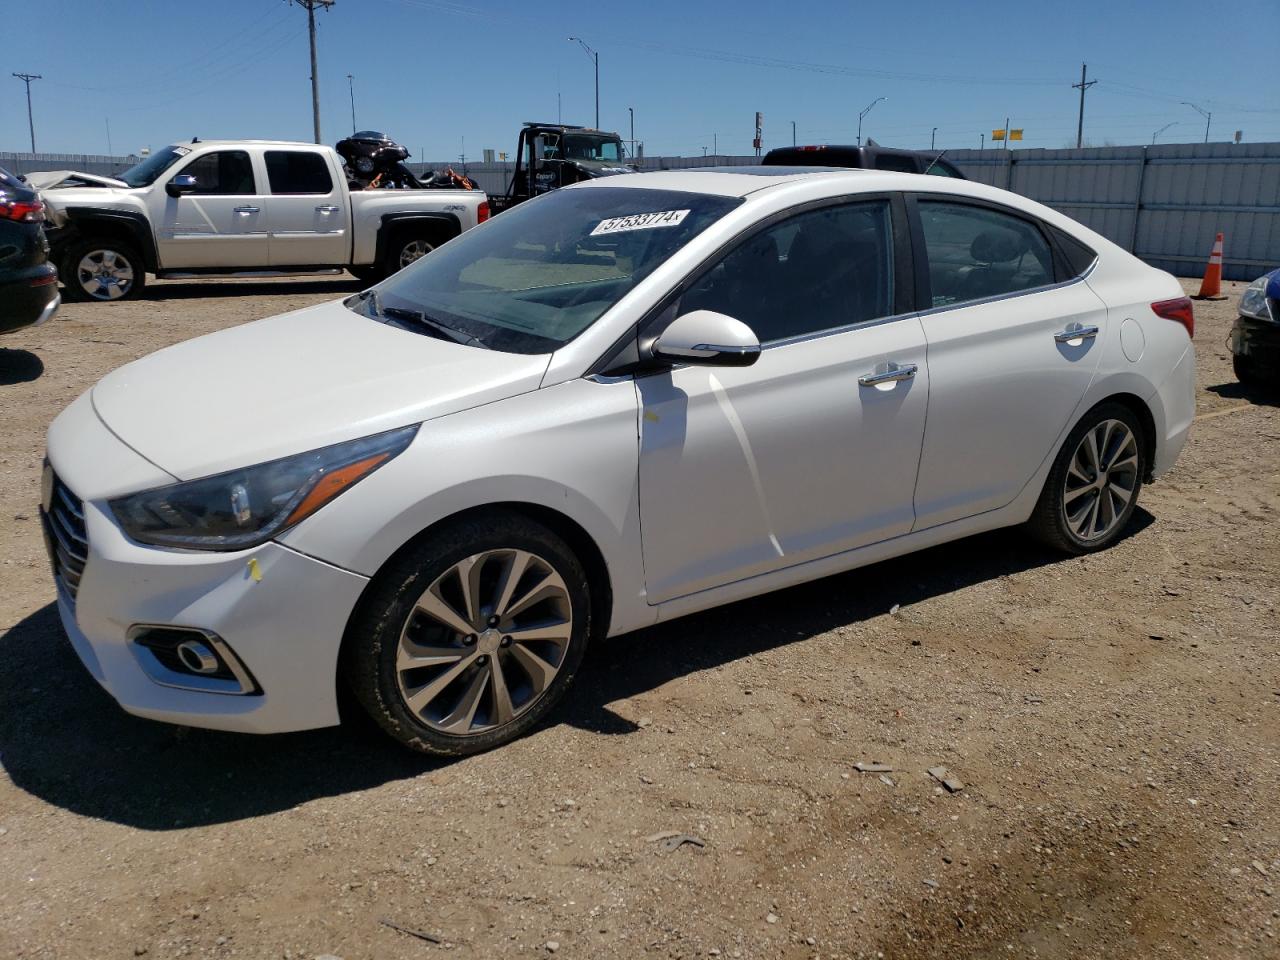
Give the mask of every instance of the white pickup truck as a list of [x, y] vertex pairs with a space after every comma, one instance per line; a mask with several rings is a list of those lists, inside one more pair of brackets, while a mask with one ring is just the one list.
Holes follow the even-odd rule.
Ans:
[[484, 192], [453, 189], [390, 189], [350, 190], [340, 157], [328, 146], [292, 142], [195, 140], [162, 148], [114, 179], [70, 172], [27, 175], [45, 202], [53, 262], [57, 263], [67, 299], [112, 301], [138, 295], [149, 273], [162, 277], [284, 275], [346, 269], [367, 282], [388, 275], [488, 217], [489, 209]]

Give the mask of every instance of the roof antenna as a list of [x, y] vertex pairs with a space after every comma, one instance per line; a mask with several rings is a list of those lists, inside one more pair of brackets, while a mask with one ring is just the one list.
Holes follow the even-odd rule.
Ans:
[[939, 152], [925, 169], [924, 174], [929, 174], [930, 172], [940, 159], [944, 156], [947, 151], [945, 148], [943, 151]]

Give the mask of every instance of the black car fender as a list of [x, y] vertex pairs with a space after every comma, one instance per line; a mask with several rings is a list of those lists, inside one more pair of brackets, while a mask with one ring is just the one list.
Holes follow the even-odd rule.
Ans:
[[86, 237], [99, 236], [126, 240], [140, 251], [147, 271], [154, 273], [159, 267], [156, 246], [149, 222], [143, 214], [137, 212], [88, 207], [69, 207], [65, 210], [66, 226], [48, 232], [55, 262], [60, 262], [63, 251], [70, 242]]
[[439, 236], [446, 240], [451, 239], [461, 234], [462, 230], [461, 221], [457, 215], [444, 212], [404, 212], [386, 214], [382, 216], [376, 237], [374, 264], [381, 264], [388, 252], [394, 235], [408, 227], [424, 227], [433, 236]]

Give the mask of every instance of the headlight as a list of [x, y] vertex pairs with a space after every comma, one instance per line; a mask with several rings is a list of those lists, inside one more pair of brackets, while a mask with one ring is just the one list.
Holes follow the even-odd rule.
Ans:
[[1251, 283], [1242, 295], [1238, 308], [1241, 315], [1256, 319], [1267, 321], [1273, 320], [1266, 295], [1268, 276], [1263, 275]]
[[120, 525], [132, 540], [151, 545], [221, 551], [245, 549], [259, 545], [291, 527], [403, 451], [418, 431], [416, 425], [196, 480], [182, 482], [109, 501], [109, 505]]

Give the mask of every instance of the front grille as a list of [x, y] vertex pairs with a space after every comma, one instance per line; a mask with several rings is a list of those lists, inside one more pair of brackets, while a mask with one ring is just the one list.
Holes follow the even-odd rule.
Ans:
[[46, 483], [46, 502], [42, 504], [41, 517], [45, 531], [55, 579], [74, 602], [77, 595], [88, 557], [88, 542], [82, 501], [53, 473], [50, 483]]

